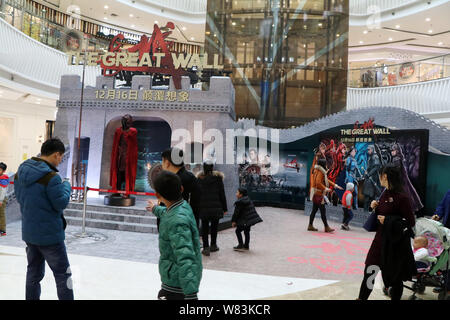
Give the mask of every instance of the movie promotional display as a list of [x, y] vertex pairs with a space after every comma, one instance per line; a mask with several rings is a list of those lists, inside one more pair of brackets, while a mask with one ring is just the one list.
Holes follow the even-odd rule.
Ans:
[[[403, 191], [408, 194], [413, 209], [416, 213], [423, 208], [425, 201], [425, 191], [423, 187], [426, 182], [426, 155], [428, 143], [428, 130], [394, 130], [382, 127], [376, 126], [373, 119], [361, 124], [357, 123], [352, 127], [340, 127], [323, 132], [320, 136], [320, 144], [315, 151], [314, 162], [319, 158], [327, 159], [328, 179], [336, 183], [345, 189], [346, 184], [352, 182], [355, 186], [354, 208], [361, 207], [368, 212], [371, 201], [377, 199], [382, 191], [378, 176], [378, 169], [387, 164], [392, 164], [400, 168], [402, 176]], [[331, 200], [336, 205], [343, 195], [343, 191], [337, 189], [332, 192]]]
[[279, 159], [271, 159], [271, 153], [264, 150], [253, 148], [247, 148], [245, 153], [241, 157], [239, 172], [239, 185], [247, 189], [252, 200], [261, 205], [272, 205], [303, 209], [306, 195], [307, 167], [307, 152], [303, 150], [280, 150], [280, 154]]

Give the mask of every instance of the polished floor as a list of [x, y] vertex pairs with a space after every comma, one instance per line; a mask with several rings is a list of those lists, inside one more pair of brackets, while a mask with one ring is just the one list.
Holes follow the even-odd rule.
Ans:
[[[336, 229], [335, 234], [325, 234], [319, 217], [315, 220], [320, 232], [306, 232], [308, 218], [301, 211], [266, 207], [257, 208], [264, 221], [251, 229], [251, 251], [244, 253], [231, 250], [236, 243], [234, 228], [219, 232], [218, 243], [220, 250], [209, 257], [203, 257], [204, 270], [198, 298], [205, 300], [224, 300], [228, 299], [249, 300], [255, 299], [318, 300], [352, 300], [357, 297], [362, 274], [364, 259], [374, 234], [357, 228], [347, 231], [338, 230], [339, 224], [331, 223]], [[157, 235], [94, 229], [87, 229], [89, 238], [79, 238], [80, 228], [69, 226], [67, 230], [67, 245], [72, 271], [76, 299], [155, 299], [160, 286], [160, 281], [157, 264], [159, 257]], [[23, 299], [24, 294], [26, 267], [25, 245], [21, 239], [21, 222], [8, 224], [8, 236], [0, 238], [0, 299]], [[56, 291], [51, 271], [47, 266], [47, 272], [42, 284], [42, 299], [56, 299]], [[382, 294], [380, 277], [377, 277], [374, 291], [370, 299], [384, 300], [388, 299]], [[420, 297], [424, 299], [437, 299], [428, 287], [426, 294]], [[404, 299], [408, 298], [411, 292], [405, 291]]]

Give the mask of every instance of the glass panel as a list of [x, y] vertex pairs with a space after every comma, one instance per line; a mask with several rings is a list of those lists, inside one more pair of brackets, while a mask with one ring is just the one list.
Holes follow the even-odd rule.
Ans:
[[444, 68], [443, 77], [450, 77], [450, 55], [448, 55], [444, 57]]

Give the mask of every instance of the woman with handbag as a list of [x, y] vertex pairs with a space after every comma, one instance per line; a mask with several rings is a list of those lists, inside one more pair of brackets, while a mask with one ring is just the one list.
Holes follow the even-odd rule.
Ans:
[[[415, 219], [408, 196], [403, 191], [401, 173], [398, 168], [392, 165], [388, 165], [379, 170], [379, 177], [381, 185], [385, 189], [378, 201], [372, 201], [371, 206], [377, 217], [376, 230], [376, 234], [373, 241], [366, 258], [365, 263], [364, 277], [361, 286], [358, 300], [367, 300], [372, 292], [376, 275], [381, 268], [386, 257], [386, 253], [383, 248], [389, 248], [389, 240], [386, 236], [388, 235], [387, 231], [394, 228], [390, 228], [385, 230], [387, 221], [400, 218], [409, 229], [415, 225]], [[392, 300], [400, 300], [403, 290], [403, 284], [401, 279], [396, 279], [395, 283], [391, 285], [392, 289], [391, 294]], [[405, 258], [399, 260], [399, 266], [405, 262], [408, 258], [407, 253], [413, 254], [404, 249], [401, 254], [405, 254]], [[402, 269], [402, 274], [398, 274], [399, 277], [404, 277], [409, 270], [407, 262]], [[408, 249], [411, 247], [408, 240]], [[366, 229], [372, 229], [372, 227], [366, 227]], [[402, 236], [398, 234], [395, 236]], [[385, 271], [383, 270], [383, 277]]]
[[318, 231], [318, 229], [314, 228], [313, 224], [315, 216], [318, 210], [320, 210], [322, 220], [325, 228], [325, 232], [332, 232], [336, 230], [331, 228], [330, 228], [327, 222], [326, 212], [325, 205], [325, 195], [332, 190], [329, 187], [330, 185], [343, 191], [343, 188], [333, 182], [328, 180], [327, 175], [327, 163], [325, 158], [319, 158], [312, 172], [311, 185], [311, 193], [313, 205], [312, 211], [310, 217], [309, 225], [307, 231]]

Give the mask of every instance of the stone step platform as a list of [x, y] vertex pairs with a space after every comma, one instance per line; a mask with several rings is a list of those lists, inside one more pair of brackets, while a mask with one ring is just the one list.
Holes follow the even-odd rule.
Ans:
[[[86, 227], [113, 230], [147, 233], [157, 233], [156, 217], [145, 210], [145, 206], [146, 202], [139, 201], [136, 206], [130, 207], [116, 207], [106, 206], [102, 204], [102, 200], [98, 199], [93, 200], [89, 199], [86, 212]], [[83, 208], [83, 203], [71, 202], [63, 213], [69, 226], [82, 226]]]

